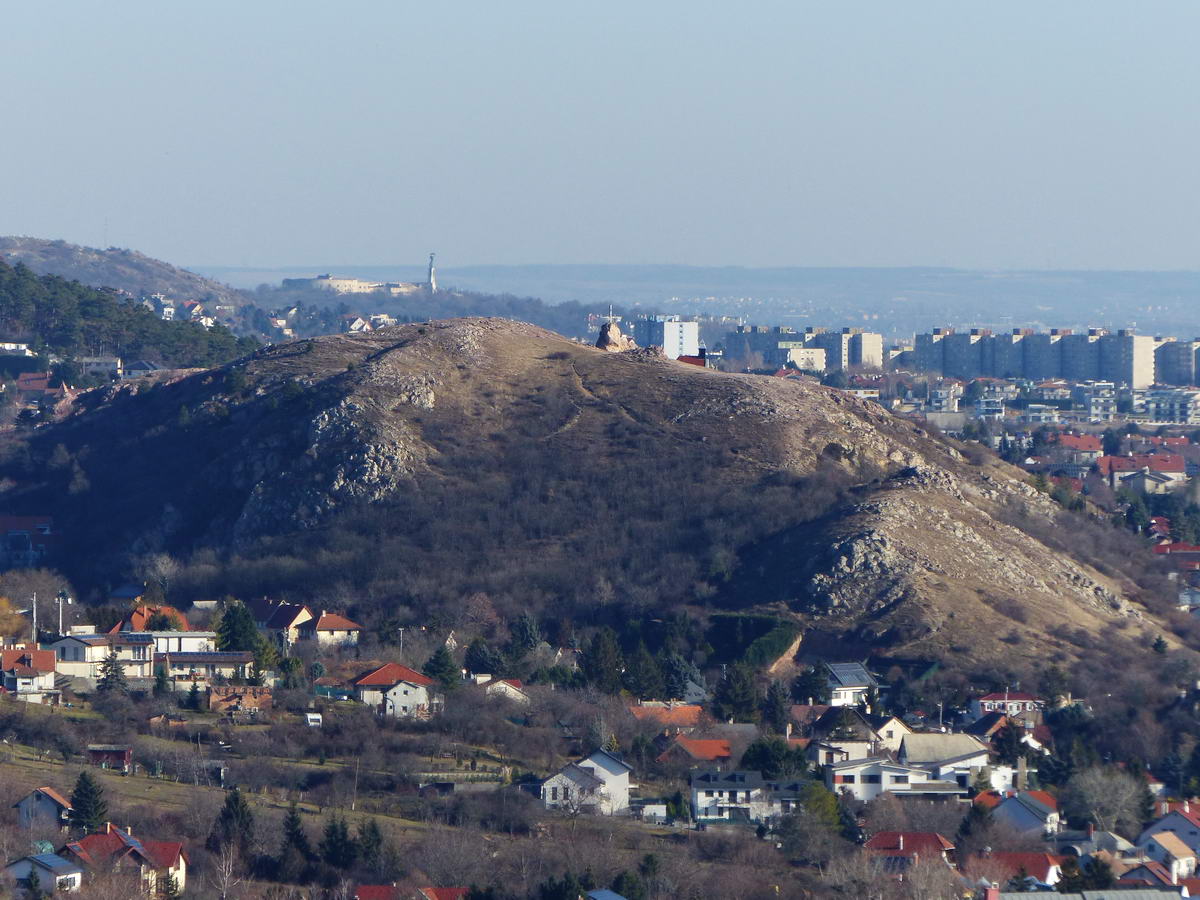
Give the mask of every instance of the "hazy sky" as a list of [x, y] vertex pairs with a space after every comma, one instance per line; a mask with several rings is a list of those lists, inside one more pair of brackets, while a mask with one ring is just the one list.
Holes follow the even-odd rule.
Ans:
[[724, 2], [328, 2], [248, 0], [191, 2], [67, 2], [6, 4], [0, 26], [0, 84], [5, 85], [0, 147], [0, 232], [127, 246], [182, 264], [409, 263], [436, 249], [445, 266], [478, 263], [639, 262], [757, 265], [950, 265], [972, 267], [1200, 268], [1200, 2], [1176, 2]]

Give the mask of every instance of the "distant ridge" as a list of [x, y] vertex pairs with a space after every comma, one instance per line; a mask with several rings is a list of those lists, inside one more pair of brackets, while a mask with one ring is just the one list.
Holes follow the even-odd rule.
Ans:
[[132, 250], [111, 247], [105, 250], [72, 244], [63, 241], [20, 236], [0, 237], [0, 258], [12, 264], [22, 263], [38, 274], [57, 275], [89, 286], [115, 288], [137, 296], [161, 293], [177, 301], [221, 302], [240, 307], [250, 302], [246, 296], [234, 288]]

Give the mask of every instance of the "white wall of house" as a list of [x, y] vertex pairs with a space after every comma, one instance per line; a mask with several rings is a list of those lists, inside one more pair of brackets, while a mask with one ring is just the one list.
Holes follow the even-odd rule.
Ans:
[[[56, 878], [47, 869], [37, 866], [38, 872], [39, 884], [42, 890], [47, 893], [71, 893], [80, 891], [82, 881], [82, 872], [72, 873]], [[22, 883], [27, 882], [35, 865], [29, 857], [25, 857], [6, 866], [4, 871], [15, 880]]]
[[1195, 853], [1200, 852], [1200, 826], [1181, 814], [1177, 811], [1172, 811], [1147, 827], [1141, 834], [1136, 842], [1136, 846], [1145, 846], [1152, 835], [1164, 832], [1172, 832], [1178, 837]]
[[[375, 704], [385, 716], [399, 718], [408, 718], [426, 715], [431, 712], [434, 698], [427, 687], [406, 682], [400, 682], [381, 694]], [[363, 694], [379, 692], [368, 690]]]

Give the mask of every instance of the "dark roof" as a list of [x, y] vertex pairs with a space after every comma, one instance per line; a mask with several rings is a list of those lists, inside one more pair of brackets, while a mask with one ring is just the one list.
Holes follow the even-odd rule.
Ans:
[[830, 680], [840, 687], [877, 687], [878, 685], [876, 681], [861, 663], [825, 663], [830, 675]]
[[195, 651], [193, 652], [180, 652], [154, 653], [154, 662], [164, 662], [169, 660], [173, 663], [205, 663], [209, 664], [232, 663], [250, 663], [254, 657], [252, 651]]
[[690, 781], [692, 785], [702, 785], [706, 788], [725, 789], [749, 789], [766, 787], [766, 783], [761, 773], [757, 771], [745, 771], [723, 772], [709, 770], [694, 772], [691, 776]]
[[69, 861], [54, 853], [43, 853], [26, 857], [59, 877], [82, 871], [80, 866]]

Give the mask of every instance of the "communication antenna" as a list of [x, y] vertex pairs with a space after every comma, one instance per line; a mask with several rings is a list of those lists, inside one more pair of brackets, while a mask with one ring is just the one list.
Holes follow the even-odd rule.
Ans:
[[431, 294], [437, 293], [435, 260], [435, 254], [431, 252], [429, 256], [428, 273], [427, 279], [429, 288]]

